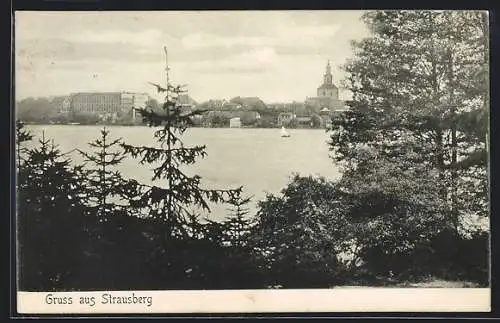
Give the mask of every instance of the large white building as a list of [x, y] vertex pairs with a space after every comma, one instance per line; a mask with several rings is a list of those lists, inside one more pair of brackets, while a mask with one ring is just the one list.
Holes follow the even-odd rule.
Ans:
[[135, 110], [132, 108], [144, 108], [150, 96], [146, 93], [122, 92], [81, 92], [79, 93], [73, 93], [68, 96], [61, 108], [61, 112], [86, 113], [101, 115], [116, 115], [119, 113], [127, 113], [132, 112], [133, 119], [135, 119]]

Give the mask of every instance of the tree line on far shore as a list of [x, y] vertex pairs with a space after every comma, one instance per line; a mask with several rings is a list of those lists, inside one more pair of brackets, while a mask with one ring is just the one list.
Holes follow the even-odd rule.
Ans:
[[[299, 122], [297, 118], [293, 118], [282, 124], [288, 128], [325, 128], [324, 121], [319, 112], [319, 108], [299, 103], [271, 105], [269, 106], [260, 100], [252, 105], [236, 106], [236, 102], [240, 102], [238, 97], [227, 102], [221, 103], [217, 100], [212, 100], [191, 106], [187, 111], [200, 110], [205, 112], [197, 115], [193, 122], [192, 127], [230, 128], [230, 119], [236, 117], [240, 118], [241, 127], [252, 128], [277, 128], [282, 126], [278, 116], [282, 113], [292, 113], [307, 120]], [[73, 111], [61, 112], [58, 106], [58, 100], [51, 100], [47, 98], [25, 98], [16, 103], [16, 115], [19, 120], [29, 124], [69, 124], [92, 125], [123, 125], [127, 126], [146, 125], [140, 117], [134, 118], [132, 110], [113, 113], [98, 113], [81, 111], [77, 112]], [[162, 110], [162, 105], [155, 98], [150, 98], [146, 103], [146, 108], [157, 112]]]
[[[250, 214], [247, 206], [251, 199], [242, 187], [215, 190], [204, 188], [201, 177], [184, 173], [181, 165], [191, 165], [206, 156], [205, 145], [185, 146], [181, 138], [199, 111], [184, 113], [176, 100], [184, 88], [172, 84], [154, 85], [165, 98], [161, 110], [138, 109], [145, 123], [157, 129], [150, 145], [136, 146], [128, 143], [126, 138], [115, 138], [105, 127], [82, 155], [86, 162], [77, 165], [56, 146], [52, 138], [34, 138], [21, 122], [17, 122], [17, 218], [19, 257], [19, 286], [21, 290], [37, 291], [142, 289], [327, 288], [343, 285], [381, 286], [405, 286], [430, 279], [465, 282], [480, 286], [489, 285], [489, 228], [478, 225], [489, 217], [488, 148], [488, 19], [484, 13], [468, 11], [369, 11], [362, 17], [372, 32], [371, 36], [353, 44], [356, 54], [345, 66], [347, 87], [353, 92], [352, 109], [332, 118], [329, 147], [333, 161], [342, 168], [342, 177], [335, 181], [319, 177], [295, 175], [279, 194], [269, 194], [260, 202], [256, 214]], [[134, 158], [152, 170], [152, 184], [141, 183], [120, 173], [116, 167], [125, 158]], [[228, 217], [220, 222], [201, 219], [199, 210], [208, 210], [211, 203], [228, 204]]]

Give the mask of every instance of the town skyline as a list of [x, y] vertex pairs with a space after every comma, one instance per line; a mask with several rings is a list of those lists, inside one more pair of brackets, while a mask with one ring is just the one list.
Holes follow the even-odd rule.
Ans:
[[165, 63], [162, 47], [166, 44], [169, 49], [170, 76], [175, 83], [187, 84], [188, 94], [198, 102], [214, 99], [229, 99], [233, 97], [258, 97], [266, 103], [302, 101], [315, 94], [317, 86], [321, 84], [327, 61], [331, 62], [334, 82], [340, 89], [341, 99], [347, 98], [339, 81], [344, 77], [339, 67], [351, 54], [350, 41], [362, 39], [367, 33], [360, 18], [363, 11], [223, 12], [134, 12], [117, 14], [92, 12], [24, 12], [16, 13], [15, 49], [16, 69], [16, 100], [31, 97], [63, 96], [75, 92], [104, 92], [129, 91], [147, 93], [152, 97], [158, 99], [149, 82], [163, 83]]

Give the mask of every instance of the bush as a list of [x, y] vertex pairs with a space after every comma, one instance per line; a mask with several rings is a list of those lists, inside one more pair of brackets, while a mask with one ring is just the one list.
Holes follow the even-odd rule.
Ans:
[[342, 193], [336, 188], [335, 184], [321, 178], [303, 177], [296, 175], [283, 191], [281, 196], [268, 195], [265, 201], [260, 201], [257, 224], [253, 233], [260, 242], [256, 247], [260, 250], [263, 258], [267, 265], [268, 285], [279, 285], [289, 288], [328, 288], [343, 282], [341, 278], [346, 269], [344, 265], [339, 258], [346, 232], [342, 231], [341, 224], [344, 219], [337, 204], [342, 202]]

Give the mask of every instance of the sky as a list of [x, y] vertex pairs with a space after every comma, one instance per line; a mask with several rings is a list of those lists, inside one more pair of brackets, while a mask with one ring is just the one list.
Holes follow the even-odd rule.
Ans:
[[229, 99], [235, 96], [256, 96], [268, 103], [279, 102], [304, 101], [307, 96], [315, 96], [316, 89], [322, 82], [326, 64], [329, 59], [332, 66], [334, 83], [341, 88], [341, 99], [344, 94], [339, 81], [343, 76], [340, 66], [352, 55], [351, 40], [358, 40], [369, 35], [360, 18], [363, 11], [240, 11], [168, 12], [164, 11], [96, 12], [34, 12], [24, 11], [15, 13], [15, 71], [16, 99], [56, 95], [66, 95], [73, 92], [100, 91], [119, 91], [146, 92], [155, 97], [154, 90], [148, 82], [164, 83], [166, 79], [163, 45], [167, 46], [171, 81], [178, 84], [186, 84], [189, 95], [199, 102], [211, 99]]

